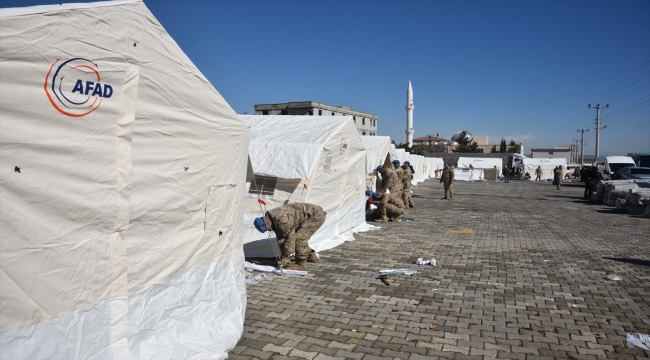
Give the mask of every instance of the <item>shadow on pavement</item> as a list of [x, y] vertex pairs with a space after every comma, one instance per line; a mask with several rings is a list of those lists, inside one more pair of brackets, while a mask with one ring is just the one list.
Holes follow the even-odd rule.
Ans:
[[650, 266], [650, 260], [633, 259], [629, 258], [621, 258], [603, 257], [603, 259], [616, 261], [629, 263], [632, 264], [644, 266]]

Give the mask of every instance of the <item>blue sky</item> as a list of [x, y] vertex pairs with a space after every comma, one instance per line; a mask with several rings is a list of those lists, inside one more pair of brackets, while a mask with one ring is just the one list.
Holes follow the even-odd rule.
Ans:
[[[378, 134], [391, 136], [397, 143], [404, 142], [406, 93], [408, 80], [413, 81], [415, 137], [438, 133], [445, 138], [460, 130], [490, 137], [490, 144], [497, 144], [502, 137], [522, 143], [527, 150], [571, 143], [580, 136], [576, 129], [587, 128], [585, 154], [594, 154], [596, 109], [587, 109], [588, 104], [610, 104], [610, 108], [602, 111], [601, 154], [624, 154], [630, 152], [650, 152], [650, 0], [586, 1], [512, 1], [478, 0], [468, 1], [318, 0], [224, 0], [182, 1], [148, 0], [147, 6], [197, 66], [238, 113], [253, 113], [253, 104], [311, 100], [333, 105], [343, 105], [379, 116]], [[2, 0], [2, 7], [26, 6], [61, 2], [45, 0]]]

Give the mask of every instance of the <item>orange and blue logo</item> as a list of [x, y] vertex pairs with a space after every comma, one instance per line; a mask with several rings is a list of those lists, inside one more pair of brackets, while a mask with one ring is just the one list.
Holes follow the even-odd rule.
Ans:
[[101, 82], [101, 77], [97, 65], [88, 59], [80, 58], [74, 58], [64, 61], [59, 58], [51, 66], [45, 78], [44, 87], [45, 92], [50, 102], [55, 109], [64, 115], [72, 117], [82, 117], [91, 113], [99, 108], [103, 100], [110, 98], [113, 94], [113, 90], [112, 86]]

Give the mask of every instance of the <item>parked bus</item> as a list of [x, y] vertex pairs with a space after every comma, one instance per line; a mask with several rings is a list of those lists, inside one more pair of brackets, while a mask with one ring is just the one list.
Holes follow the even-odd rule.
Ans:
[[630, 157], [634, 160], [634, 161], [637, 167], [650, 167], [650, 153], [630, 153], [626, 155]]

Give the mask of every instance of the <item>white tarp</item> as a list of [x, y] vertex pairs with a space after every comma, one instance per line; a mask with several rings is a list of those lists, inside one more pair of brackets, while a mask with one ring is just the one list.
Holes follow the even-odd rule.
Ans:
[[391, 142], [390, 137], [386, 136], [361, 136], [361, 139], [366, 150], [366, 187], [376, 192], [376, 186], [377, 174], [376, 169], [379, 165], [390, 166], [391, 162], [396, 158], [396, 153], [394, 147]]
[[554, 171], [555, 167], [561, 165], [563, 169], [563, 177], [567, 171], [567, 166], [566, 159], [562, 158], [527, 158], [523, 158], [523, 167], [521, 173], [521, 177], [525, 176], [526, 171], [530, 174], [532, 180], [536, 180], [536, 170], [539, 166], [542, 170], [542, 175], [541, 180], [546, 180], [554, 178]]
[[407, 160], [408, 160], [407, 154], [405, 150], [401, 148], [396, 148], [395, 150], [397, 158], [402, 163]]
[[501, 158], [479, 158], [459, 157], [458, 159], [457, 168], [470, 168], [470, 165], [472, 165], [474, 169], [491, 169], [495, 167], [497, 168], [497, 174], [499, 177], [502, 173], [502, 165], [503, 163]]
[[429, 176], [433, 178], [433, 177], [437, 178], [441, 176], [442, 171], [444, 168], [444, 162], [442, 158], [428, 158], [431, 162], [431, 167], [430, 171]]
[[3, 359], [64, 359], [225, 358], [241, 337], [246, 303], [242, 241], [242, 222], [249, 131], [218, 92], [198, 70], [140, 0], [0, 10], [0, 179], [0, 284], [0, 353]]
[[353, 238], [352, 233], [370, 228], [365, 222], [365, 197], [366, 151], [351, 116], [299, 116], [277, 115], [240, 115], [240, 118], [251, 128], [250, 149], [249, 153], [254, 174], [273, 177], [276, 183], [271, 195], [249, 194], [246, 199], [244, 222], [244, 250], [247, 257], [273, 257], [273, 252], [268, 234], [259, 233], [253, 226], [253, 220], [263, 214], [257, 201], [261, 197], [266, 203], [267, 210], [292, 202], [305, 202], [321, 206], [327, 213], [326, 221], [308, 242], [315, 251], [330, 249]]
[[455, 176], [455, 181], [480, 181], [484, 180], [483, 169], [454, 168]]

